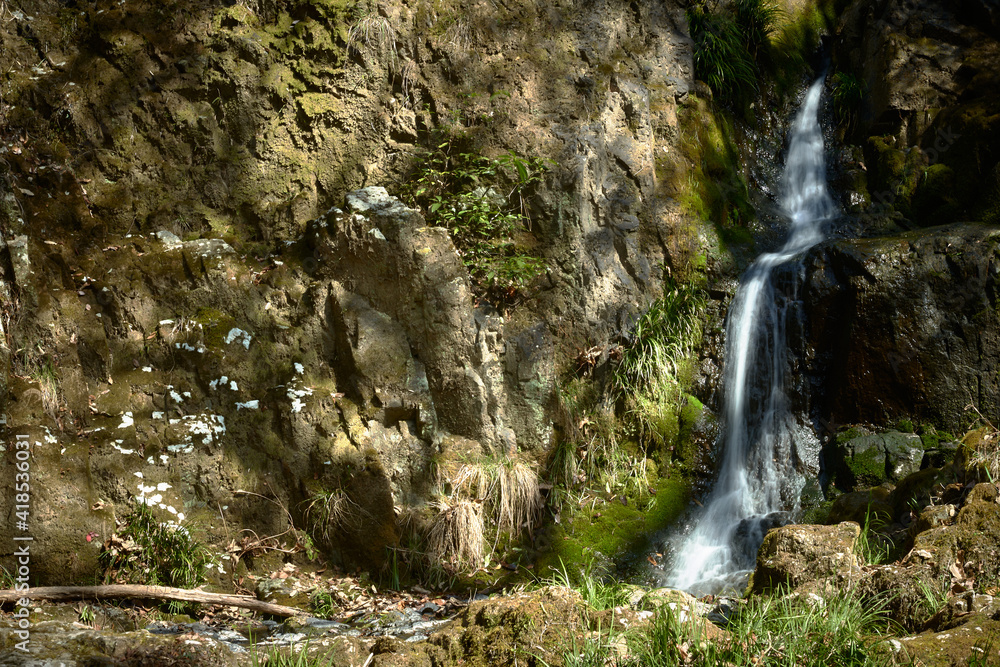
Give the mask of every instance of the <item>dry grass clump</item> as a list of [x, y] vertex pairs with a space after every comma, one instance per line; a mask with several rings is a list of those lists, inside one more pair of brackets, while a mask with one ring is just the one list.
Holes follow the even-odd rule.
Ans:
[[534, 470], [519, 462], [513, 462], [512, 465], [500, 465], [495, 483], [498, 490], [491, 505], [499, 529], [515, 532], [525, 529], [530, 531], [542, 507], [542, 499], [539, 488], [539, 480]]
[[462, 500], [450, 505], [441, 501], [440, 512], [433, 522], [427, 537], [428, 554], [441, 562], [447, 562], [457, 566], [477, 568], [482, 565], [485, 545], [483, 520], [479, 504], [468, 500]]
[[349, 30], [347, 42], [348, 51], [360, 52], [364, 47], [372, 52], [384, 56], [391, 70], [396, 67], [397, 55], [396, 43], [397, 35], [395, 29], [387, 18], [373, 11], [358, 20]]
[[455, 495], [464, 495], [485, 504], [498, 530], [516, 532], [522, 529], [531, 529], [542, 507], [542, 499], [539, 489], [539, 481], [536, 472], [519, 461], [508, 460], [495, 463], [464, 464], [450, 482]]
[[962, 442], [968, 454], [968, 463], [971, 468], [984, 471], [992, 484], [1000, 481], [1000, 430], [986, 417], [980, 411], [973, 401], [965, 409], [974, 413], [976, 418], [972, 425], [972, 429], [962, 438]]

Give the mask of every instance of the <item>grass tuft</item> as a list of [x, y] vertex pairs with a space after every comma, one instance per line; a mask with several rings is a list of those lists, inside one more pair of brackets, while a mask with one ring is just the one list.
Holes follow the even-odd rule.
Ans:
[[434, 520], [427, 537], [427, 546], [430, 556], [458, 567], [478, 568], [483, 564], [485, 540], [483, 519], [479, 504], [468, 500], [461, 500], [452, 504], [440, 501], [440, 512]]
[[138, 501], [129, 513], [119, 524], [117, 531], [105, 543], [99, 557], [104, 583], [128, 583], [189, 588], [194, 588], [205, 581], [204, 570], [211, 560], [208, 550], [192, 538], [188, 530], [182, 526], [164, 524], [157, 521], [148, 505]]
[[552, 577], [541, 581], [545, 585], [560, 586], [573, 589], [580, 593], [584, 601], [597, 611], [605, 610], [626, 605], [629, 599], [629, 589], [619, 581], [615, 580], [607, 581], [599, 572], [594, 558], [590, 559], [582, 565], [576, 576], [572, 575], [565, 562], [560, 558], [558, 568], [553, 568], [554, 573]]

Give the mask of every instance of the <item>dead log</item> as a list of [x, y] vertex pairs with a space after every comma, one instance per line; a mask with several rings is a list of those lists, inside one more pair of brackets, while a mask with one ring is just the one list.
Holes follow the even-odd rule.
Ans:
[[281, 617], [302, 616], [308, 615], [305, 611], [291, 607], [264, 602], [247, 595], [221, 594], [202, 591], [159, 586], [135, 585], [103, 585], [99, 586], [55, 586], [30, 588], [24, 591], [0, 590], [0, 603], [12, 603], [22, 598], [34, 600], [61, 601], [116, 599], [149, 599], [167, 601], [181, 601], [237, 607]]

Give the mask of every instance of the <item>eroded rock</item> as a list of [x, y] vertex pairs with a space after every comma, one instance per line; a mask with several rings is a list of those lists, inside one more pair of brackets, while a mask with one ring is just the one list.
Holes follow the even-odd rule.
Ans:
[[831, 590], [849, 585], [860, 578], [860, 562], [854, 551], [861, 528], [854, 522], [844, 522], [831, 526], [805, 525], [788, 525], [773, 529], [767, 533], [758, 553], [756, 567], [751, 577], [749, 590], [757, 594], [781, 590], [793, 590], [806, 585], [819, 591]]

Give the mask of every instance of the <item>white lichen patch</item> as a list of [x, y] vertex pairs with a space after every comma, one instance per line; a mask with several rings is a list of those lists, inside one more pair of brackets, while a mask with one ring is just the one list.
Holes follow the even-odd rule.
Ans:
[[296, 374], [300, 375], [304, 374], [304, 367], [301, 363], [295, 362], [294, 365], [295, 370]]
[[255, 399], [250, 401], [244, 402], [237, 402], [235, 405], [238, 410], [244, 409], [255, 410], [259, 409], [259, 400]]
[[300, 399], [313, 394], [313, 389], [308, 387], [304, 387], [300, 389], [291, 386], [286, 389], [286, 395], [292, 402], [291, 408], [294, 413], [299, 413], [305, 406], [305, 402]]
[[112, 447], [122, 454], [125, 455], [131, 455], [137, 453], [135, 449], [126, 449], [120, 446], [124, 442], [121, 440], [116, 440], [112, 445]]
[[235, 341], [240, 340], [242, 343], [245, 349], [249, 349], [250, 344], [252, 337], [249, 333], [239, 328], [234, 327], [226, 334], [225, 343], [228, 345]]
[[182, 343], [175, 343], [175, 348], [198, 353], [203, 353], [207, 350], [202, 346], [195, 347], [186, 342]]
[[133, 412], [126, 412], [122, 417], [122, 423], [118, 427], [119, 429], [124, 428], [130, 427], [134, 425]]

